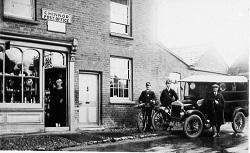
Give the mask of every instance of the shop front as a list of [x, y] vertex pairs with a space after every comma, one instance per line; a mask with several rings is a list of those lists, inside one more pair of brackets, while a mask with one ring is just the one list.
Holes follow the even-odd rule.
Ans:
[[[74, 83], [74, 62], [72, 62], [72, 45], [73, 41], [64, 42], [58, 41], [7, 35], [0, 34], [0, 44], [1, 46], [0, 57], [0, 133], [19, 133], [32, 132], [55, 131], [65, 131], [74, 130], [73, 122], [74, 118], [74, 101], [73, 97]], [[10, 42], [10, 46], [9, 44], [5, 42]]]

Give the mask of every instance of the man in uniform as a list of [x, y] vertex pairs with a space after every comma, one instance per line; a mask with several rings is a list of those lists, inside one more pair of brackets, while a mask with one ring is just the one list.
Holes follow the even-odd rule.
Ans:
[[155, 93], [151, 90], [150, 89], [150, 82], [146, 82], [146, 90], [142, 91], [140, 96], [139, 98], [139, 102], [141, 103], [145, 103], [145, 106], [142, 111], [143, 111], [143, 116], [145, 112], [146, 113], [148, 118], [148, 125], [146, 129], [146, 130], [150, 131], [151, 129], [152, 121], [151, 117], [153, 106], [154, 103], [155, 105], [156, 98]]

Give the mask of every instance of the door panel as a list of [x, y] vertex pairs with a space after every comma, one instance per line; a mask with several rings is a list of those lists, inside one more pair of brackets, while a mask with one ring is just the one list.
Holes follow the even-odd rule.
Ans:
[[80, 74], [79, 77], [79, 103], [80, 101], [79, 110], [79, 125], [82, 127], [91, 127], [98, 126], [98, 116], [99, 92], [99, 83], [98, 74]]

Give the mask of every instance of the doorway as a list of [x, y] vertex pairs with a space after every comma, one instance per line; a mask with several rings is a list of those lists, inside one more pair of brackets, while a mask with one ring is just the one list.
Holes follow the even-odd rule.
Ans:
[[79, 127], [99, 127], [99, 103], [100, 95], [99, 97], [100, 91], [100, 77], [98, 73], [81, 73], [83, 74], [79, 74], [79, 104], [80, 102], [79, 109]]
[[67, 86], [68, 82], [67, 81], [67, 77], [66, 54], [57, 52], [53, 52], [45, 51], [44, 56], [44, 75], [45, 77], [44, 82], [44, 86], [45, 90], [44, 94], [45, 120], [45, 127], [68, 127], [68, 102], [67, 91], [68, 87]]

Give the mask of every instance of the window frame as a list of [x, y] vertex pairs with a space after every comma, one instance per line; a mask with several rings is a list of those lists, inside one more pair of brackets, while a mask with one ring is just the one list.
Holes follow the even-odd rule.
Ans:
[[[127, 33], [121, 33], [116, 31], [112, 31], [111, 26], [112, 23], [117, 24], [122, 24], [120, 23], [111, 21], [111, 3], [117, 3], [110, 0], [110, 35], [113, 36], [123, 37], [127, 38], [131, 38], [132, 36], [131, 16], [132, 5], [131, 0], [127, 0], [127, 5], [128, 3], [127, 7], [128, 9], [127, 20], [128, 24], [127, 22], [127, 28], [126, 26]], [[117, 4], [122, 4], [120, 3], [119, 3]], [[122, 25], [124, 25], [123, 23]]]
[[37, 23], [35, 22], [36, 20], [36, 0], [30, 0], [31, 2], [31, 6], [32, 10], [31, 13], [31, 17], [19, 15], [19, 14], [12, 13], [11, 11], [8, 11], [6, 7], [7, 7], [7, 2], [9, 6], [10, 4], [11, 6], [11, 0], [3, 0], [3, 14], [4, 18], [16, 20], [29, 22], [33, 23]]
[[[125, 59], [129, 61], [129, 65], [128, 72], [129, 70], [128, 81], [129, 79], [128, 88], [128, 97], [111, 97], [110, 95], [110, 103], [127, 104], [125, 103], [129, 104], [133, 104], [136, 102], [133, 102], [133, 92], [132, 88], [133, 82], [132, 76], [133, 72], [132, 67], [132, 60], [131, 58], [119, 57], [115, 56], [111, 56], [110, 58], [110, 62], [111, 60], [111, 58], [118, 59]], [[112, 79], [111, 77], [111, 61], [110, 63], [110, 79]], [[120, 80], [125, 80], [121, 78]], [[111, 89], [111, 88], [112, 87], [108, 88]]]
[[[42, 100], [41, 92], [42, 86], [41, 88], [42, 82], [42, 58], [43, 60], [42, 50], [40, 49], [31, 48], [27, 47], [18, 47], [14, 46], [16, 47], [10, 47], [13, 48], [18, 49], [21, 53], [23, 57], [24, 52], [29, 50], [33, 51], [32, 50], [36, 51], [39, 55], [39, 76], [34, 77], [32, 76], [24, 76], [22, 75], [18, 77], [21, 78], [22, 84], [23, 85], [24, 85], [23, 83], [24, 79], [32, 78], [37, 79], [39, 79], [38, 84], [39, 84], [38, 91], [39, 99], [39, 103], [25, 103], [23, 97], [24, 99], [23, 93], [24, 95], [24, 88], [21, 88], [21, 103], [10, 103], [5, 101], [5, 89], [1, 88], [0, 91], [2, 90], [3, 92], [2, 102], [0, 103], [0, 107], [3, 108], [38, 108], [42, 108], [43, 101]], [[1, 83], [5, 84], [6, 82], [6, 77], [10, 77], [8, 78], [14, 77], [16, 78], [17, 76], [6, 75], [5, 72], [5, 65], [6, 67], [5, 60], [5, 55], [7, 50], [3, 52], [3, 72], [1, 76], [3, 80], [2, 80], [3, 82]], [[22, 73], [23, 75], [23, 71], [22, 69]], [[22, 64], [23, 66], [23, 61]]]

